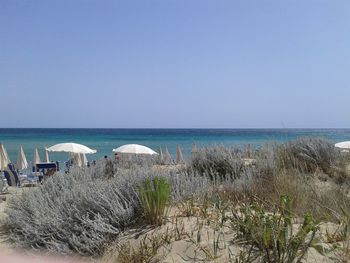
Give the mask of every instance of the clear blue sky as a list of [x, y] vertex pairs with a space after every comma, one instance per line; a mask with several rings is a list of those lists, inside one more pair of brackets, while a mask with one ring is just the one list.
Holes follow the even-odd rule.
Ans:
[[350, 1], [322, 0], [142, 0], [107, 1], [98, 0], [0, 0], [0, 127], [122, 127], [207, 128], [328, 127], [350, 127]]

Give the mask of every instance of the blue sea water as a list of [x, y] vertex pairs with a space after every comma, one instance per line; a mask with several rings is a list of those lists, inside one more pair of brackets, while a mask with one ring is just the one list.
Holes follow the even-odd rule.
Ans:
[[[255, 147], [270, 141], [282, 142], [306, 136], [322, 137], [330, 140], [333, 142], [350, 140], [350, 129], [22, 129], [0, 128], [0, 142], [4, 144], [11, 160], [16, 161], [18, 149], [20, 144], [23, 146], [28, 162], [32, 159], [35, 146], [39, 148], [39, 153], [43, 158], [44, 147], [48, 147], [61, 142], [73, 142], [80, 143], [97, 150], [96, 154], [87, 156], [89, 160], [98, 159], [106, 155], [112, 155], [112, 149], [124, 144], [134, 143], [145, 145], [157, 151], [160, 147], [168, 147], [170, 153], [174, 155], [176, 146], [180, 145], [183, 151], [184, 156], [189, 156], [191, 151], [192, 144], [195, 143], [200, 146], [206, 146], [218, 144], [225, 145], [241, 145], [250, 144]], [[68, 157], [66, 153], [50, 153], [50, 160], [66, 161]]]

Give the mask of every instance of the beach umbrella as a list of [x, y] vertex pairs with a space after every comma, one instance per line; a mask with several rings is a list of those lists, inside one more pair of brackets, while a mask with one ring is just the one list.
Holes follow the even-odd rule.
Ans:
[[87, 154], [82, 153], [81, 155], [80, 153], [80, 158], [83, 166], [86, 166], [88, 162], [86, 155]]
[[345, 142], [340, 142], [335, 144], [335, 147], [343, 149], [350, 149], [350, 141], [343, 141]]
[[34, 154], [32, 164], [33, 166], [37, 166], [35, 165], [41, 162], [40, 157], [38, 151], [37, 147], [36, 149], [35, 147]]
[[198, 152], [198, 148], [197, 148], [196, 144], [193, 143], [192, 145], [192, 149], [191, 152], [192, 158], [194, 158]]
[[74, 163], [76, 166], [81, 167], [82, 165], [81, 154], [79, 153], [73, 153], [73, 157]]
[[165, 149], [163, 153], [163, 163], [166, 164], [170, 164], [172, 161], [172, 159], [167, 147], [165, 147]]
[[161, 162], [163, 159], [163, 152], [161, 147], [159, 147], [159, 158]]
[[9, 158], [6, 150], [3, 144], [1, 142], [0, 145], [0, 170], [6, 170], [9, 163], [11, 162]]
[[113, 152], [117, 153], [130, 154], [134, 154], [151, 155], [158, 155], [158, 153], [149, 148], [148, 147], [136, 144], [128, 144], [119, 147], [115, 149], [113, 149]]
[[182, 153], [180, 146], [177, 146], [176, 149], [176, 163], [179, 164], [184, 163], [184, 161]]
[[46, 163], [50, 163], [48, 151], [45, 149], [44, 152], [44, 162]]
[[54, 152], [59, 152], [78, 153], [91, 154], [96, 153], [96, 150], [91, 149], [85, 145], [73, 143], [69, 142], [70, 143], [62, 143], [54, 145], [46, 149], [47, 151]]
[[20, 170], [26, 169], [28, 168], [28, 164], [23, 148], [21, 144], [18, 152], [18, 153], [16, 165], [17, 169]]
[[76, 166], [81, 167], [82, 165], [81, 155], [78, 153], [69, 153], [70, 158], [73, 162], [73, 165]]

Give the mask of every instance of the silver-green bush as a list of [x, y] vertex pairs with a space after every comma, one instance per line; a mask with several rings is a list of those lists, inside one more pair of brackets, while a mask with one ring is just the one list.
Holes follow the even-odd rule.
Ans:
[[103, 161], [94, 167], [81, 169], [73, 168], [69, 174], [56, 174], [50, 178], [41, 186], [24, 192], [20, 195], [10, 199], [7, 211], [8, 218], [5, 223], [9, 240], [19, 247], [41, 249], [68, 254], [75, 253], [82, 255], [98, 256], [102, 254], [107, 245], [111, 242], [125, 229], [140, 221], [142, 213], [138, 195], [136, 188], [143, 180], [161, 175], [172, 185], [172, 200], [176, 201], [187, 195], [207, 189], [207, 181], [192, 174], [174, 171], [162, 171], [158, 172], [140, 167], [126, 170], [119, 169], [113, 178], [107, 179], [103, 174]]

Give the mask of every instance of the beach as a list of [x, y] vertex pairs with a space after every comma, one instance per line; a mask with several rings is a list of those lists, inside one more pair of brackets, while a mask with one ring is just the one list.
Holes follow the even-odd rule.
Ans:
[[[169, 211], [167, 223], [161, 227], [155, 228], [131, 229], [118, 238], [118, 241], [112, 243], [102, 259], [92, 261], [88, 258], [72, 256], [60, 256], [56, 254], [50, 254], [28, 250], [22, 250], [5, 240], [0, 239], [0, 259], [4, 262], [22, 263], [29, 262], [78, 263], [90, 263], [88, 262], [103, 263], [130, 262], [128, 261], [120, 261], [124, 252], [116, 248], [125, 246], [136, 253], [141, 252], [145, 245], [148, 244], [148, 249], [157, 242], [160, 242], [156, 251], [148, 256], [150, 261], [136, 261], [139, 262], [159, 262], [166, 263], [175, 262], [184, 263], [194, 259], [200, 261], [209, 262], [224, 263], [229, 262], [243, 250], [242, 246], [232, 243], [237, 233], [227, 226], [218, 228], [217, 222], [221, 215], [214, 209], [210, 209], [207, 215], [201, 215], [201, 206], [199, 203], [193, 207], [194, 213], [190, 216], [186, 215], [182, 206], [175, 206]], [[31, 191], [31, 188], [10, 188], [8, 194], [0, 196], [5, 200], [0, 202], [0, 222], [6, 219], [5, 209], [7, 204], [6, 200], [21, 194], [25, 191]], [[334, 253], [323, 255], [311, 248], [305, 257], [303, 262], [310, 263], [317, 263], [338, 262], [329, 259]], [[331, 223], [324, 223], [320, 226], [319, 239], [326, 235], [331, 235], [338, 232], [338, 225]], [[317, 246], [322, 246], [326, 249], [331, 247], [331, 244], [319, 242]], [[320, 183], [320, 187], [327, 188], [330, 184]], [[215, 252], [215, 243], [218, 247], [218, 252]], [[132, 260], [131, 256], [122, 260]], [[300, 224], [295, 224], [295, 228], [300, 227]], [[200, 241], [194, 240], [200, 236]], [[159, 166], [156, 170], [160, 170]]]
[[[0, 216], [4, 232], [3, 238], [10, 238], [1, 245], [7, 255], [23, 253], [33, 256], [39, 251], [40, 257], [66, 255], [73, 256], [72, 260], [93, 261], [104, 263], [124, 263], [183, 262], [194, 261], [223, 263], [228, 262], [275, 262], [276, 257], [283, 257], [282, 262], [301, 260], [308, 263], [325, 262], [338, 262], [348, 256], [349, 235], [347, 231], [349, 206], [349, 168], [350, 158], [347, 153], [343, 153], [327, 140], [316, 138], [301, 138], [282, 144], [273, 143], [260, 149], [218, 146], [197, 149], [191, 160], [181, 164], [157, 162], [153, 163], [148, 159], [139, 159], [134, 163], [129, 159], [112, 161], [104, 158], [89, 167], [72, 167], [66, 174], [58, 172], [34, 187], [9, 187], [9, 192], [2, 196], [7, 199], [0, 203]], [[11, 202], [11, 209], [5, 210]], [[39, 250], [33, 251], [33, 246]]]

